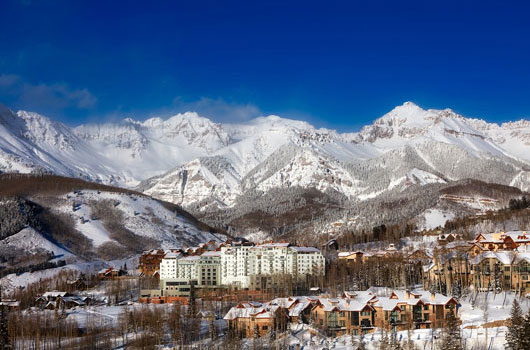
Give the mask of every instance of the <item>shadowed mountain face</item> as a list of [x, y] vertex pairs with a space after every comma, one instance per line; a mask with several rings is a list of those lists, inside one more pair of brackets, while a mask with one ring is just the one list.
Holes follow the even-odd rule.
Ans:
[[191, 215], [174, 204], [163, 202], [130, 190], [91, 183], [82, 180], [49, 175], [0, 174], [0, 252], [18, 251], [30, 254], [50, 254], [61, 257], [70, 262], [99, 259], [111, 260], [129, 258], [147, 249], [160, 248], [164, 249], [194, 245], [211, 240], [225, 240], [223, 234], [200, 222]]
[[[5, 108], [0, 111], [0, 171], [5, 172], [46, 172], [128, 187], [182, 206], [211, 224], [224, 227], [251, 231], [282, 232], [310, 223], [315, 230], [344, 215], [358, 217], [355, 221], [370, 225], [390, 218], [385, 214], [369, 220], [364, 208], [373, 208], [373, 204], [413, 195], [422, 198], [429, 193], [430, 202], [410, 212], [403, 213], [403, 217], [414, 217], [436, 204], [429, 203], [441, 196], [438, 191], [465, 179], [477, 180], [484, 184], [495, 183], [526, 191], [530, 184], [530, 122], [521, 121], [499, 125], [461, 116], [450, 110], [425, 110], [407, 101], [356, 133], [342, 134], [333, 130], [317, 129], [307, 123], [273, 116], [258, 118], [242, 124], [218, 124], [192, 113], [180, 114], [166, 120], [154, 118], [141, 122], [128, 119], [116, 124], [86, 125], [71, 128], [36, 114], [22, 111], [15, 113]], [[316, 210], [310, 215], [291, 215], [305, 206]], [[260, 213], [269, 213], [260, 222]]]

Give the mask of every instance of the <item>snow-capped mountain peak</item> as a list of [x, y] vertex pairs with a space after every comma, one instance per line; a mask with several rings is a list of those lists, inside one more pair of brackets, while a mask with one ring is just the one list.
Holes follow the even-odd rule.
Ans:
[[[140, 189], [147, 193], [190, 207], [202, 202], [203, 208], [235, 206], [241, 196], [290, 187], [311, 188], [339, 193], [352, 200], [362, 200], [375, 197], [391, 191], [401, 191], [411, 186], [423, 186], [430, 183], [443, 183], [460, 179], [467, 174], [483, 181], [515, 184], [521, 188], [530, 188], [530, 137], [530, 122], [525, 120], [501, 125], [464, 117], [449, 109], [424, 109], [411, 102], [405, 102], [363, 128], [359, 133], [342, 134], [334, 130], [318, 129], [307, 122], [269, 115], [238, 123], [217, 123], [194, 112], [181, 113], [166, 119], [156, 117], [140, 121], [129, 118], [117, 123], [83, 125], [71, 128], [34, 113], [21, 111], [15, 114], [5, 107], [0, 111], [0, 171], [32, 172], [43, 171], [132, 187], [141, 183]], [[472, 162], [477, 169], [492, 169], [475, 173], [464, 170]]]

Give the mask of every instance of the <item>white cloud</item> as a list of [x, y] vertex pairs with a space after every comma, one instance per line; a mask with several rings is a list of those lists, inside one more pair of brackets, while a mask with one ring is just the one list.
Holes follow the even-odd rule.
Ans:
[[190, 111], [195, 112], [202, 116], [210, 118], [218, 122], [242, 122], [262, 115], [261, 110], [253, 104], [249, 103], [244, 104], [233, 102], [228, 102], [222, 98], [215, 99], [203, 97], [195, 101], [186, 101], [180, 97], [173, 99], [171, 106], [162, 109], [152, 113], [151, 116], [156, 116], [165, 115], [169, 116], [177, 113]]
[[20, 76], [9, 74], [2, 74], [0, 77], [0, 96], [9, 96], [14, 99], [13, 103], [18, 107], [29, 109], [62, 110], [66, 108], [90, 109], [96, 105], [97, 101], [96, 97], [86, 89], [76, 89], [69, 87], [66, 83], [40, 84], [33, 84], [23, 80]]

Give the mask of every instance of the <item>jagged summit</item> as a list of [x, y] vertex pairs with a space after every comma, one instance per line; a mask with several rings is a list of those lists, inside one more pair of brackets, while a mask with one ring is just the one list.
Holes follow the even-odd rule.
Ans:
[[[141, 189], [150, 194], [188, 206], [206, 202], [205, 208], [237, 205], [238, 199], [252, 191], [267, 193], [275, 189], [299, 187], [340, 193], [352, 200], [362, 200], [417, 184], [441, 183], [462, 178], [467, 173], [448, 166], [456, 161], [483, 162], [495, 159], [499, 162], [492, 166], [500, 169], [508, 163], [510, 170], [502, 176], [472, 175], [481, 180], [528, 187], [526, 169], [530, 167], [530, 123], [524, 120], [500, 125], [463, 117], [451, 110], [424, 109], [412, 102], [404, 102], [355, 134], [342, 134], [334, 130], [318, 129], [307, 122], [270, 115], [238, 123], [217, 123], [194, 112], [181, 113], [166, 119], [156, 117], [141, 121], [128, 118], [116, 123], [82, 125], [72, 128], [35, 113], [21, 111], [14, 113], [6, 107], [0, 108], [0, 172], [48, 172], [124, 186], [133, 187], [141, 183]], [[375, 186], [375, 173], [383, 182]], [[396, 162], [394, 169], [387, 165]]]

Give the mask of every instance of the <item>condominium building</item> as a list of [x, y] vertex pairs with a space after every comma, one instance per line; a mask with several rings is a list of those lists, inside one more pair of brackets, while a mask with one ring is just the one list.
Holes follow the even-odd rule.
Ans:
[[516, 250], [514, 251], [488, 251], [477, 256], [471, 260], [473, 278], [472, 279], [473, 286], [478, 290], [482, 291], [491, 290], [510, 290], [522, 293], [530, 293], [530, 252], [521, 252]]
[[162, 260], [160, 266], [160, 287], [162, 296], [189, 296], [192, 288], [217, 288], [220, 284], [220, 252], [208, 251], [198, 256], [195, 255], [184, 257], [180, 254], [174, 253], [168, 253]]
[[269, 290], [276, 288], [286, 281], [290, 283], [305, 282], [308, 276], [318, 277], [323, 276], [325, 264], [323, 255], [318, 249], [311, 247], [302, 247], [292, 246], [288, 243], [268, 243], [257, 245], [247, 242], [233, 242], [220, 247], [220, 251], [207, 251], [199, 255], [184, 256], [184, 253], [170, 252], [160, 262], [160, 287], [162, 296], [188, 296], [192, 287], [201, 288], [211, 288], [228, 287], [236, 289]]
[[291, 279], [293, 283], [305, 281], [306, 275], [319, 276], [324, 275], [325, 260], [319, 249], [311, 247], [302, 247], [292, 246], [288, 243], [276, 243], [271, 242], [259, 245], [237, 244], [221, 248], [221, 284], [228, 285], [236, 288], [261, 290], [274, 287], [274, 277], [281, 278], [287, 276]]
[[255, 245], [249, 242], [233, 242], [232, 244], [222, 247], [221, 248], [221, 284], [230, 285], [236, 288], [248, 288], [250, 283], [249, 268], [249, 259], [250, 249]]
[[244, 337], [265, 336], [273, 327], [285, 323], [311, 323], [329, 335], [338, 336], [349, 334], [355, 335], [372, 332], [377, 328], [382, 328], [395, 332], [410, 329], [423, 329], [444, 327], [451, 312], [458, 319], [458, 302], [454, 298], [422, 290], [418, 291], [393, 290], [389, 296], [378, 296], [373, 291], [366, 291], [344, 292], [343, 296], [337, 298], [300, 296], [296, 297], [278, 298], [266, 303], [248, 302], [242, 302], [230, 309], [224, 318], [228, 323], [229, 329]]

